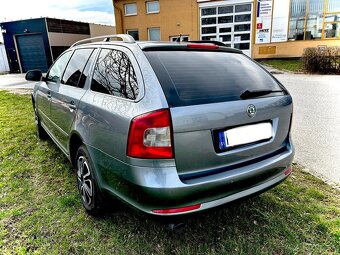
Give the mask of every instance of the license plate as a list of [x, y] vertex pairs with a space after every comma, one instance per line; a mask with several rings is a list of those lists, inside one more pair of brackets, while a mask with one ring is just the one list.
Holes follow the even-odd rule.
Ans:
[[243, 126], [230, 129], [219, 133], [219, 145], [220, 149], [225, 149], [236, 146], [243, 145], [269, 139], [273, 137], [273, 131], [272, 124], [268, 122], [264, 123], [249, 125]]

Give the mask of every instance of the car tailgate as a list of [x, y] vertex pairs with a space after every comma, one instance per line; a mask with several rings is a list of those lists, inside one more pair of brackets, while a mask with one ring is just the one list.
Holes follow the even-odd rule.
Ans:
[[[201, 105], [197, 105], [171, 108], [171, 113], [173, 125], [173, 138], [175, 158], [178, 174], [183, 178], [194, 178], [197, 176], [216, 173], [216, 171], [223, 171], [230, 167], [248, 164], [255, 159], [261, 160], [267, 156], [269, 157], [280, 151], [285, 150], [288, 136], [292, 110], [292, 101], [291, 96], [287, 95], [247, 100], [243, 100]], [[254, 124], [257, 123], [271, 123], [273, 128], [273, 137], [268, 140], [251, 143], [220, 150], [216, 133], [225, 130], [241, 126]], [[250, 104], [254, 105], [257, 111], [254, 117], [249, 117], [247, 113], [247, 108]]]

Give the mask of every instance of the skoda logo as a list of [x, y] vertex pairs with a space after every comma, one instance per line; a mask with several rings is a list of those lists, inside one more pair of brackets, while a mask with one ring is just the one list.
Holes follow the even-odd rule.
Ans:
[[250, 104], [250, 106], [249, 104], [246, 111], [249, 117], [252, 118], [256, 115], [256, 107], [254, 105]]

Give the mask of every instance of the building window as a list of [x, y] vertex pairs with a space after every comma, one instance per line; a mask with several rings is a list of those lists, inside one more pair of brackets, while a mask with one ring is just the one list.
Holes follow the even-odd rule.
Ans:
[[306, 24], [306, 31], [305, 38], [306, 40], [321, 39], [322, 37], [322, 26], [323, 18], [324, 6], [324, 2], [322, 1], [309, 1], [308, 4], [308, 14]]
[[216, 13], [216, 8], [206, 8], [201, 10], [201, 15], [204, 16], [211, 15], [215, 15]]
[[175, 36], [170, 36], [170, 41], [173, 42], [188, 42], [190, 40], [188, 35], [177, 35]]
[[148, 28], [148, 40], [155, 41], [160, 41], [160, 28]]
[[288, 40], [310, 40], [328, 38], [340, 38], [340, 0], [291, 0], [291, 6], [289, 24], [289, 33]]
[[[325, 18], [324, 29], [324, 37], [327, 38], [340, 38], [340, 13], [334, 13], [330, 14], [327, 14]], [[336, 9], [339, 10], [339, 9], [340, 8]]]
[[160, 8], [159, 1], [150, 1], [146, 2], [146, 8], [147, 14], [158, 13], [160, 12]]
[[137, 29], [129, 29], [131, 30], [127, 30], [127, 34], [128, 34], [134, 38], [135, 40], [139, 40], [139, 33]]
[[125, 4], [124, 6], [125, 12], [125, 16], [128, 16], [137, 15], [137, 4], [135, 3], [131, 3], [129, 4]]
[[246, 4], [242, 5], [236, 5], [235, 8], [235, 13], [242, 12], [250, 12], [251, 10], [251, 4]]
[[328, 0], [327, 3], [327, 12], [340, 12], [340, 5], [339, 0]]
[[304, 0], [303, 1], [299, 0], [292, 0], [291, 3], [290, 26], [289, 24], [289, 39], [298, 40], [303, 40], [304, 34], [304, 27], [306, 12], [306, 1]]
[[340, 22], [336, 22], [338, 23], [325, 23], [324, 28], [324, 34], [325, 38], [340, 38]]

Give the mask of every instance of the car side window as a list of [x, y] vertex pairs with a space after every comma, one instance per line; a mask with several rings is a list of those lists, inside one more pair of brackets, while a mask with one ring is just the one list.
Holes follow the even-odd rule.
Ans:
[[47, 75], [47, 81], [54, 82], [56, 83], [59, 82], [67, 64], [72, 54], [72, 51], [67, 51], [69, 52], [66, 52], [57, 59], [49, 71]]
[[83, 71], [79, 80], [78, 85], [79, 88], [83, 88], [85, 85], [86, 80], [89, 75], [90, 75], [91, 67], [95, 60], [96, 54], [97, 56], [98, 49], [95, 49], [92, 53], [88, 61], [87, 62], [85, 67]]
[[94, 91], [112, 95], [128, 99], [134, 100], [137, 98], [139, 91], [136, 74], [131, 62], [128, 56], [123, 52], [118, 50], [102, 49], [95, 65], [93, 77], [91, 84], [91, 89]]
[[70, 60], [68, 63], [62, 78], [61, 83], [64, 84], [71, 86], [77, 87], [78, 86], [78, 82], [84, 69], [87, 62], [93, 51], [93, 49], [78, 49], [77, 51], [76, 49]]

